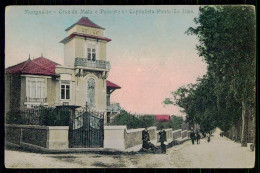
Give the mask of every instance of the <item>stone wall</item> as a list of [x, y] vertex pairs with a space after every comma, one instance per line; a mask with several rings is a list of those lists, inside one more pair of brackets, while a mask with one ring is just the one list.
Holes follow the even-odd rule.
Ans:
[[104, 126], [104, 148], [111, 148], [115, 149], [124, 150], [125, 148], [125, 141], [124, 143], [125, 138], [125, 134], [126, 126]]
[[[124, 150], [131, 148], [133, 148], [133, 150], [137, 150], [141, 149], [142, 145], [142, 131], [145, 129], [143, 128], [127, 130], [126, 126], [105, 126], [104, 129], [104, 148], [111, 148], [115, 149]], [[149, 127], [148, 130], [150, 138], [150, 141], [155, 144], [156, 144], [157, 139], [156, 132], [156, 127]]]
[[182, 130], [180, 129], [178, 130], [172, 131], [173, 139], [174, 140], [178, 138], [182, 137], [181, 134]]
[[[139, 128], [141, 129], [126, 130], [125, 133], [125, 149], [140, 145], [142, 145], [142, 134], [143, 128]], [[151, 138], [151, 135], [150, 136]]]
[[16, 125], [6, 124], [5, 127], [5, 141], [8, 143], [14, 144], [20, 146], [30, 146], [30, 147], [35, 149], [39, 148], [54, 149], [67, 149], [69, 141], [68, 140], [68, 133], [69, 127], [67, 126], [48, 126], [26, 125]]
[[182, 131], [181, 134], [182, 138], [188, 137], [188, 131], [186, 130], [184, 131]]
[[[166, 133], [166, 141], [167, 139], [166, 143], [169, 143], [173, 141], [173, 136], [172, 131], [173, 133], [172, 129], [165, 129]], [[157, 141], [159, 144], [159, 138], [160, 140], [159, 132], [161, 131], [156, 131], [157, 135]]]
[[[104, 148], [110, 148], [127, 151], [137, 151], [141, 149], [142, 147], [142, 132], [145, 128], [133, 129], [129, 130], [124, 126], [105, 126], [104, 129]], [[173, 129], [166, 129], [165, 128], [167, 141], [166, 142], [167, 145], [172, 143], [174, 139], [183, 138], [187, 137], [188, 133], [187, 129], [183, 133], [181, 129], [173, 131], [171, 130]], [[156, 127], [151, 127], [147, 129], [149, 130], [150, 140], [154, 145], [158, 146], [160, 145], [159, 140], [159, 132]]]
[[[14, 125], [6, 124], [5, 127], [6, 135], [5, 137], [6, 143], [10, 143], [22, 147], [29, 147], [35, 149], [43, 149], [56, 150], [69, 149], [69, 145], [68, 136], [69, 126], [48, 126], [26, 125]], [[129, 130], [124, 126], [104, 126], [104, 148], [111, 149], [115, 149], [125, 151], [139, 151], [142, 147], [142, 132], [145, 128], [133, 129]], [[178, 130], [172, 131], [172, 129], [165, 129], [167, 139], [166, 144], [171, 145], [173, 140], [187, 137], [189, 131], [184, 131]], [[156, 127], [152, 127], [148, 128], [150, 140], [154, 145], [159, 146], [159, 131], [157, 131]]]

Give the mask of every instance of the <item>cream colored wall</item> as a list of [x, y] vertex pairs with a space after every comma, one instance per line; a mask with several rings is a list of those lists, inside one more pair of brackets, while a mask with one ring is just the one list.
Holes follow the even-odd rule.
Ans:
[[74, 27], [73, 27], [69, 30], [67, 32], [67, 36], [71, 35], [72, 33], [77, 32], [77, 29], [75, 25]]
[[70, 67], [74, 67], [75, 55], [76, 55], [75, 52], [75, 39], [73, 39], [71, 40], [64, 45], [64, 66]]
[[[84, 77], [76, 77], [73, 69], [67, 70], [58, 66], [56, 69], [56, 73], [60, 74], [63, 73], [72, 74], [71, 91], [71, 97], [70, 104], [73, 104], [85, 107], [86, 103], [86, 97], [87, 93], [86, 88], [86, 81], [89, 77], [93, 77], [95, 80], [95, 105], [97, 111], [106, 111], [106, 80], [100, 79], [92, 73], [91, 73]], [[77, 57], [82, 58], [86, 58], [86, 45], [90, 42], [97, 45], [97, 60], [106, 60], [106, 42], [102, 41], [98, 41], [98, 42], [94, 39], [87, 38], [86, 40], [80, 37], [75, 37], [67, 42], [64, 47], [64, 67], [74, 67], [75, 58]], [[100, 37], [104, 37], [104, 30], [95, 28], [87, 27], [79, 25], [76, 25], [70, 29], [67, 33], [69, 35], [75, 32], [98, 36]], [[60, 103], [60, 83], [55, 85], [56, 97], [56, 103]], [[104, 121], [106, 125], [107, 119], [105, 114]]]
[[85, 40], [83, 38], [79, 37], [76, 37], [74, 38], [75, 42], [75, 56], [74, 58], [78, 57], [81, 58], [85, 58], [84, 55], [84, 44]]
[[[62, 67], [56, 67], [56, 71], [55, 72], [59, 74], [71, 74], [71, 93], [71, 97], [70, 101], [69, 101], [71, 105], [75, 105], [85, 107], [87, 98], [87, 80], [90, 78], [94, 78], [95, 82], [95, 106], [96, 110], [102, 112], [106, 111], [106, 81], [97, 77], [94, 73], [89, 72], [85, 77], [77, 77], [76, 78], [74, 69], [70, 68]], [[52, 87], [55, 88], [56, 94], [56, 103], [61, 103], [60, 96], [60, 82], [58, 81], [55, 86]], [[104, 121], [106, 125], [107, 118], [105, 113], [104, 120]]]
[[99, 47], [99, 59], [102, 60], [106, 61], [106, 43], [104, 42], [99, 42], [100, 46]]
[[[100, 41], [97, 43], [95, 39], [90, 39], [88, 38], [85, 42], [85, 39], [80, 37], [74, 37], [74, 38], [67, 42], [64, 47], [64, 66], [72, 67], [74, 66], [74, 62], [76, 57], [82, 58], [86, 58], [85, 51], [85, 44], [87, 44], [89, 42], [94, 44], [98, 43], [97, 48], [98, 52], [97, 59], [100, 60], [106, 60], [106, 42], [102, 41]], [[68, 31], [68, 35], [69, 35], [74, 32], [80, 32], [84, 29], [87, 29], [89, 35], [93, 35], [94, 34], [90, 34], [94, 31], [99, 33], [94, 35], [102, 37], [104, 36], [104, 32], [102, 29], [98, 29], [94, 28], [81, 26], [80, 25], [76, 25]]]
[[95, 28], [83, 26], [81, 25], [75, 25], [75, 26], [71, 28], [71, 29], [67, 31], [68, 36], [69, 35], [75, 32], [81, 33], [85, 34], [98, 36], [100, 37], [104, 37], [104, 30], [102, 29]]
[[20, 105], [21, 110], [22, 109], [26, 108], [26, 105], [24, 103], [26, 100], [26, 77], [21, 77], [21, 90]]
[[64, 66], [70, 67], [74, 67], [75, 58], [77, 57], [82, 58], [86, 58], [85, 52], [86, 46], [86, 44], [90, 43], [92, 44], [96, 44], [97, 50], [98, 51], [97, 60], [102, 60], [106, 61], [106, 43], [101, 41], [100, 40], [97, 44], [96, 40], [89, 39], [85, 40], [84, 38], [79, 37], [75, 37], [64, 45]]
[[68, 149], [69, 147], [68, 133], [69, 127], [67, 126], [61, 126], [59, 127], [55, 126], [53, 127], [49, 127], [48, 132], [49, 137], [47, 141], [48, 145], [47, 147], [50, 149]]
[[96, 48], [98, 52], [97, 56], [97, 60], [106, 60], [106, 43], [102, 41], [96, 42], [97, 41], [93, 39], [89, 39], [85, 40], [84, 38], [78, 37], [76, 37], [74, 38], [75, 42], [75, 57], [84, 58], [86, 58], [86, 51], [85, 53], [86, 45], [88, 44], [92, 44], [96, 45]]
[[125, 150], [125, 136], [126, 126], [104, 126], [104, 148], [112, 148], [120, 150]]
[[[76, 85], [76, 80], [77, 78], [75, 76], [75, 72], [73, 68], [60, 67], [56, 67], [55, 72], [59, 74], [69, 74], [71, 75], [70, 92], [70, 100], [68, 100], [71, 105], [75, 105], [76, 104], [75, 100], [78, 98], [75, 97], [76, 93], [75, 87]], [[55, 87], [56, 95], [56, 103], [61, 103], [60, 92], [60, 78], [56, 83]]]
[[99, 111], [105, 111], [106, 109], [106, 84], [105, 80], [99, 78], [93, 74], [89, 74], [84, 77], [77, 77], [76, 82], [76, 91], [75, 89], [76, 97], [76, 105], [85, 106], [86, 102], [87, 90], [86, 91], [87, 86], [86, 86], [88, 78], [94, 78], [95, 80], [95, 102], [96, 110]]
[[57, 81], [52, 79], [53, 78], [48, 78], [47, 81], [47, 102], [49, 106], [51, 106], [55, 104], [56, 100], [56, 92], [55, 87], [58, 82]]

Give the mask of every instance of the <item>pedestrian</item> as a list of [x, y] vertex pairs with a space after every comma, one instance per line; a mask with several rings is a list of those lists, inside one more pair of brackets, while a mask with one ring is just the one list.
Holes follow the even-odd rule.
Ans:
[[196, 133], [196, 138], [197, 144], [200, 144], [200, 137], [201, 139], [199, 132]]
[[203, 138], [207, 137], [206, 136], [206, 133], [204, 132], [202, 132]]
[[161, 153], [166, 153], [166, 145], [163, 143], [168, 140], [166, 138], [166, 133], [164, 129], [162, 127], [160, 132], [159, 133], [159, 137], [160, 135], [159, 141], [161, 144]]
[[192, 144], [194, 144], [195, 136], [195, 134], [193, 130], [190, 134], [190, 139], [191, 137]]
[[210, 140], [210, 133], [207, 138], [207, 141], [209, 144]]
[[148, 150], [148, 149], [152, 149], [155, 154], [155, 150], [156, 148], [155, 147], [150, 141], [149, 133], [147, 127], [145, 127], [145, 128], [142, 132], [142, 142], [143, 140], [142, 148]]

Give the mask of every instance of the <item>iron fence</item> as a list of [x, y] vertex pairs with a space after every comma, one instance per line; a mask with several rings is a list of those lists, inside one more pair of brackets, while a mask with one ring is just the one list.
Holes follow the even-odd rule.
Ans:
[[6, 123], [9, 124], [14, 124], [31, 125], [35, 125], [54, 126], [65, 126], [69, 125], [69, 120], [71, 112], [68, 109], [64, 108], [59, 109], [52, 107], [38, 107], [34, 108], [30, 108], [21, 110], [12, 110], [7, 113], [6, 118]]
[[32, 125], [42, 125], [42, 119], [40, 115], [44, 112], [43, 111], [42, 109], [31, 108], [33, 109], [19, 110], [11, 110], [11, 111], [7, 113], [7, 117], [6, 122], [10, 124], [15, 124]]

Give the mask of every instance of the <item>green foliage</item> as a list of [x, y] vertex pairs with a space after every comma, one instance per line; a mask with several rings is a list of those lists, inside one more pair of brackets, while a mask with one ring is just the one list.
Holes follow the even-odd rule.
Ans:
[[49, 126], [69, 126], [70, 116], [70, 111], [67, 109], [63, 108], [59, 109], [50, 107], [41, 107], [40, 110], [40, 117], [42, 124], [42, 125]]
[[8, 124], [22, 124], [23, 122], [23, 121], [19, 112], [11, 111], [10, 111], [6, 114], [6, 118], [5, 122]]
[[241, 120], [242, 102], [246, 110], [254, 109], [255, 104], [256, 64], [256, 58], [255, 50], [256, 42], [255, 40], [256, 36], [255, 29], [256, 31], [255, 11], [252, 6], [204, 6], [199, 9], [200, 13], [198, 17], [193, 20], [198, 26], [189, 28], [185, 33], [195, 35], [199, 38], [199, 43], [196, 47], [200, 56], [208, 63], [207, 74], [202, 79], [198, 79], [196, 84], [191, 84], [181, 87], [173, 93], [173, 100], [166, 98], [163, 104], [173, 104], [183, 108], [183, 112], [187, 115], [187, 119], [190, 124], [198, 123], [204, 131], [209, 131], [217, 126], [226, 131], [237, 122]]
[[161, 129], [161, 128], [165, 129], [172, 128], [174, 130], [181, 129], [181, 126], [184, 120], [183, 121], [183, 117], [177, 116], [171, 116], [171, 119], [169, 121], [161, 122], [156, 122], [155, 124], [157, 128], [157, 129]]
[[139, 119], [134, 116], [128, 112], [124, 110], [122, 110], [113, 120], [111, 123], [111, 125], [126, 125], [128, 129], [129, 128], [139, 128], [141, 125]]
[[137, 117], [130, 113], [124, 110], [122, 110], [120, 114], [119, 114], [114, 118], [110, 124], [111, 125], [126, 125], [128, 129], [143, 128], [147, 127], [156, 126], [158, 130], [159, 129], [162, 127], [165, 129], [170, 128], [176, 129], [180, 129], [183, 122], [183, 118], [178, 116], [172, 116], [170, 121], [162, 122], [157, 122], [154, 115], [141, 115]]
[[31, 109], [32, 110], [15, 110], [9, 111], [6, 115], [6, 123], [9, 124], [15, 124], [34, 125], [53, 126], [69, 126], [70, 116], [70, 111], [67, 109], [58, 109], [50, 107], [39, 106], [39, 107]]
[[154, 126], [155, 119], [154, 116], [146, 115], [141, 116], [138, 118], [136, 117], [132, 114], [124, 110], [122, 110], [113, 120], [111, 123], [111, 125], [126, 125], [128, 129], [141, 128], [147, 127]]
[[183, 123], [184, 122], [183, 117], [177, 116], [171, 116], [171, 124], [172, 124], [171, 128], [175, 130], [180, 129], [181, 129], [181, 126]]

